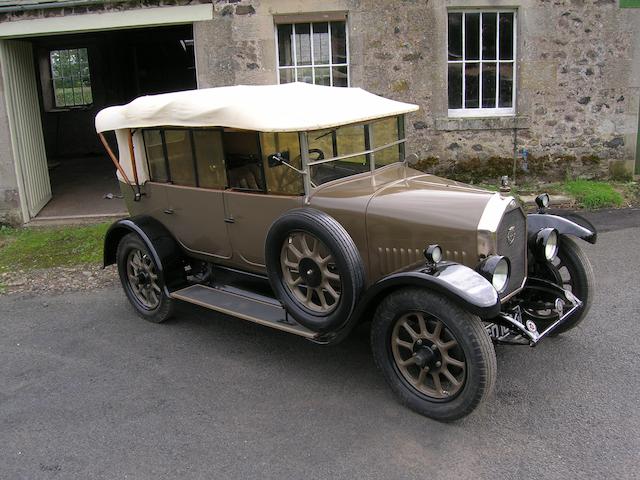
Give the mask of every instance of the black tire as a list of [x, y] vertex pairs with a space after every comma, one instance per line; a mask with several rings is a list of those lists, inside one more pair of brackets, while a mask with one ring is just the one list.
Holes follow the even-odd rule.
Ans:
[[[349, 318], [355, 307], [364, 288], [365, 276], [363, 264], [357, 248], [346, 230], [331, 216], [321, 211], [309, 208], [289, 210], [273, 223], [267, 236], [265, 248], [265, 259], [269, 280], [275, 294], [283, 303], [288, 311], [297, 322], [313, 331], [326, 331], [334, 329], [342, 324]], [[316, 239], [331, 259], [332, 276], [339, 276], [339, 285], [333, 284], [340, 297], [323, 311], [315, 310], [307, 306], [299, 296], [311, 283], [310, 279], [305, 278], [300, 285], [298, 291], [287, 283], [287, 279], [296, 273], [302, 279], [303, 259], [311, 259], [311, 252], [302, 252], [304, 257], [295, 259], [298, 265], [285, 273], [281, 258], [287, 241], [290, 245], [295, 235], [309, 236]], [[319, 268], [320, 279], [323, 283], [318, 288], [323, 289], [324, 278]], [[325, 293], [320, 293], [326, 300]]]
[[[375, 362], [400, 402], [416, 412], [440, 421], [453, 421], [469, 414], [490, 395], [494, 387], [497, 369], [495, 353], [491, 340], [478, 317], [469, 313], [447, 298], [424, 289], [414, 288], [403, 288], [388, 295], [380, 304], [373, 319], [371, 331], [371, 344]], [[451, 339], [458, 343], [454, 346], [456, 358], [465, 364], [464, 369], [459, 367], [460, 385], [455, 393], [443, 392], [441, 397], [426, 394], [418, 388], [426, 388], [426, 382], [437, 376], [441, 382], [444, 368], [451, 371], [446, 360], [429, 366], [421, 385], [419, 378], [415, 384], [408, 380], [395, 357], [393, 343], [399, 339], [394, 336], [399, 324], [415, 313], [420, 313], [426, 321], [434, 325], [441, 321], [441, 333], [437, 334], [438, 341], [428, 340], [421, 330], [419, 340], [413, 340], [413, 349], [420, 342], [420, 348], [429, 347], [443, 359], [453, 357], [452, 349], [443, 354], [440, 345], [451, 344]], [[437, 326], [433, 326], [433, 332], [429, 332], [429, 323], [425, 323], [427, 333], [435, 334]], [[414, 365], [421, 374], [424, 369]]]
[[[589, 259], [574, 240], [564, 235], [560, 235], [559, 239], [557, 260], [551, 264], [547, 262], [534, 264], [534, 271], [531, 276], [550, 281], [572, 292], [584, 304], [562, 326], [553, 332], [554, 336], [573, 329], [584, 320], [591, 307], [595, 290], [595, 275]], [[557, 315], [553, 314], [546, 319], [541, 320], [539, 316], [532, 318], [539, 327], [544, 328], [557, 319]]]
[[[120, 240], [117, 250], [117, 264], [119, 276], [124, 290], [131, 304], [138, 315], [148, 321], [155, 323], [161, 323], [168, 319], [172, 316], [174, 307], [174, 300], [167, 296], [165, 291], [163, 278], [159, 267], [154, 260], [147, 247], [137, 234], [133, 233], [129, 233]], [[128, 271], [130, 267], [128, 264], [130, 256], [137, 254], [134, 252], [139, 252], [143, 255], [145, 263], [148, 263], [150, 270], [158, 276], [154, 281], [159, 288], [158, 292], [152, 287], [155, 297], [151, 298], [157, 298], [157, 306], [155, 300], [150, 306], [136, 291], [140, 288], [135, 282], [130, 279]]]

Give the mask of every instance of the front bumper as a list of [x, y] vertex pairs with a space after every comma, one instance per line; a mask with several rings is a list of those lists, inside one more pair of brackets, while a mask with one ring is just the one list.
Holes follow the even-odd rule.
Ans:
[[525, 285], [524, 290], [530, 289], [541, 291], [556, 298], [553, 310], [559, 317], [543, 330], [539, 332], [536, 324], [523, 313], [523, 304], [515, 303], [501, 311], [499, 315], [490, 321], [490, 326], [499, 326], [503, 328], [493, 330], [488, 327], [488, 331], [498, 332], [493, 337], [497, 343], [516, 344], [535, 346], [544, 338], [550, 335], [568, 321], [573, 314], [584, 304], [569, 291], [565, 290], [553, 283], [533, 278], [528, 278]]

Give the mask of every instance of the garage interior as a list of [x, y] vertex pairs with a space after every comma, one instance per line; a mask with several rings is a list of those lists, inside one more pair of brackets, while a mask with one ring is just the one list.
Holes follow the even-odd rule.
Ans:
[[[108, 106], [126, 103], [139, 96], [196, 88], [196, 77], [192, 25], [106, 31], [32, 38], [45, 147], [52, 192], [52, 198], [39, 213], [36, 220], [78, 217], [119, 216], [127, 211], [121, 198], [114, 167], [104, 150], [95, 131], [94, 118], [98, 111]], [[115, 147], [115, 141], [109, 137], [111, 145]]]

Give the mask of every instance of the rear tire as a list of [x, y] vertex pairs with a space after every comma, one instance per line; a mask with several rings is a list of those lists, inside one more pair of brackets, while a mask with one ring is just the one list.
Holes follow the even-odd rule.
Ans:
[[162, 323], [173, 315], [174, 300], [167, 296], [164, 281], [159, 267], [154, 260], [147, 247], [137, 234], [129, 233], [120, 240], [117, 250], [117, 264], [119, 276], [124, 290], [131, 304], [138, 315], [148, 321], [155, 323]]
[[479, 317], [472, 315], [447, 298], [424, 289], [406, 288], [390, 293], [378, 307], [372, 323], [371, 342], [374, 360], [389, 385], [402, 404], [421, 414], [440, 421], [452, 421], [468, 415], [493, 391], [497, 370], [495, 352], [491, 341]]

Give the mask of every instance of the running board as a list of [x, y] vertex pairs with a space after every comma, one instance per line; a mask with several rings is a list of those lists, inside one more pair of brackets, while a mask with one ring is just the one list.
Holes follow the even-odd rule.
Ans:
[[286, 311], [279, 302], [264, 296], [246, 292], [234, 287], [211, 287], [199, 284], [187, 287], [171, 293], [171, 297], [177, 299], [259, 324], [308, 338], [315, 338], [318, 334], [289, 320]]

